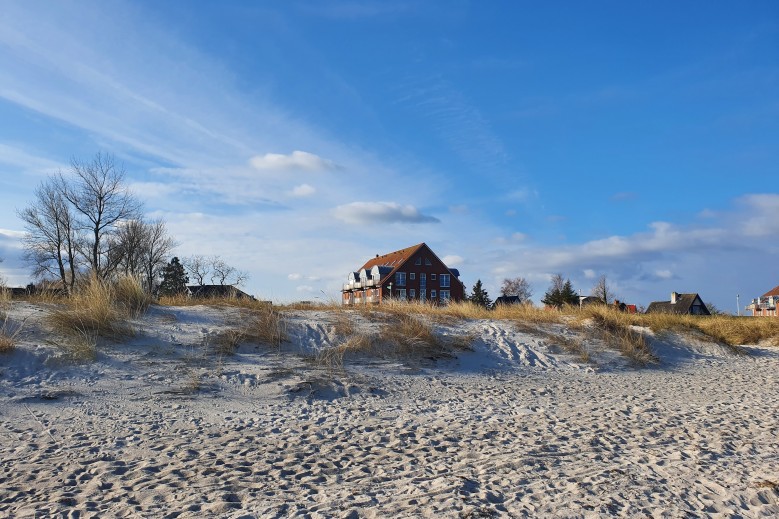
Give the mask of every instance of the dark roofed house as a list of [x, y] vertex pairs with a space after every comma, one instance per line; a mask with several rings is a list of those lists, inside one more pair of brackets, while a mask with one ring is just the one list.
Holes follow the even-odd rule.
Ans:
[[670, 301], [652, 302], [646, 310], [646, 314], [653, 313], [686, 314], [689, 315], [711, 315], [708, 309], [700, 297], [697, 293], [692, 293], [684, 294], [672, 292]]
[[347, 280], [342, 289], [342, 301], [343, 305], [368, 304], [377, 304], [388, 299], [430, 302], [444, 304], [450, 301], [460, 301], [464, 298], [465, 288], [459, 279], [459, 271], [448, 268], [424, 242], [417, 245], [382, 255], [377, 255], [369, 260], [357, 271], [350, 272]]
[[190, 296], [194, 298], [203, 299], [254, 299], [254, 297], [242, 291], [236, 287], [231, 285], [192, 285], [187, 287]]
[[501, 305], [519, 305], [523, 303], [522, 299], [518, 296], [499, 296], [493, 304], [493, 309]]

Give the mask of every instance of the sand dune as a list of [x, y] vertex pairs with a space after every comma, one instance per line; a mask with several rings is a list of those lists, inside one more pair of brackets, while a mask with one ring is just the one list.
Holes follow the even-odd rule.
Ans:
[[96, 362], [76, 365], [64, 358], [41, 322], [45, 308], [15, 302], [9, 315], [25, 324], [16, 352], [0, 357], [0, 515], [16, 517], [66, 516], [81, 517], [568, 517], [774, 517], [779, 515], [779, 350], [752, 346], [748, 356], [734, 356], [722, 347], [681, 336], [654, 337], [652, 344], [662, 364], [639, 370], [600, 344], [590, 344], [594, 361], [584, 364], [556, 346], [549, 336], [567, 332], [557, 328], [546, 335], [524, 332], [505, 322], [473, 321], [437, 326], [438, 333], [471, 333], [474, 350], [446, 359], [354, 358], [341, 369], [325, 369], [311, 360], [316, 351], [336, 344], [327, 312], [299, 312], [288, 315], [289, 342], [276, 349], [246, 344], [234, 356], [216, 357], [202, 351], [209, 337], [239, 320], [238, 310], [205, 307], [155, 308], [135, 324], [139, 335], [123, 344], [103, 344]]

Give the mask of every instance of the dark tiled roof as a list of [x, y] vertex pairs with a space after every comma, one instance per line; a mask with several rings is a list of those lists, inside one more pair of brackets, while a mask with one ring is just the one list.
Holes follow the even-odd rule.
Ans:
[[[682, 314], [689, 314], [695, 300], [699, 297], [697, 293], [692, 293], [688, 294], [677, 294], [677, 301], [674, 305], [671, 301], [651, 302], [645, 313], [659, 313]], [[704, 304], [704, 315], [710, 315]]]
[[253, 298], [250, 295], [231, 285], [204, 285], [200, 286], [196, 285], [192, 285], [187, 287], [193, 297], [200, 298], [235, 298], [239, 299], [248, 298]]
[[515, 305], [523, 303], [519, 296], [499, 296], [492, 305], [496, 307], [499, 305]]
[[761, 296], [762, 297], [779, 296], [779, 286], [778, 286], [774, 288]]

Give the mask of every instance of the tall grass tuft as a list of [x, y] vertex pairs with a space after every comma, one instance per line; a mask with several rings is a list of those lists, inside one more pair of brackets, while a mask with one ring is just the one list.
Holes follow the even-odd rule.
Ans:
[[135, 318], [144, 314], [154, 299], [143, 288], [140, 282], [134, 277], [130, 276], [126, 276], [118, 279], [112, 283], [113, 295], [113, 301], [118, 310], [125, 315]]
[[22, 325], [11, 323], [9, 316], [2, 311], [0, 311], [0, 354], [4, 354], [12, 352], [15, 348], [18, 336], [22, 329]]
[[614, 347], [635, 364], [641, 366], [658, 363], [659, 359], [650, 347], [644, 334], [632, 328], [633, 320], [631, 315], [617, 311], [606, 305], [602, 306], [588, 306], [581, 310], [578, 316], [580, 320], [591, 319], [596, 329], [600, 331], [607, 345]]
[[132, 296], [133, 290], [122, 284], [122, 299], [117, 299], [117, 291], [114, 285], [92, 278], [67, 299], [62, 307], [52, 312], [47, 320], [54, 330], [68, 337], [78, 344], [87, 345], [91, 350], [99, 337], [118, 339], [133, 335], [133, 330], [126, 324], [126, 319], [140, 311], [141, 307]]
[[278, 347], [287, 340], [286, 324], [282, 317], [281, 313], [269, 303], [255, 304], [247, 308], [244, 312], [244, 323], [241, 329], [241, 334], [242, 340], [249, 342], [254, 342]]
[[346, 337], [344, 341], [333, 347], [321, 349], [316, 358], [316, 363], [330, 369], [343, 367], [344, 363], [344, 359], [347, 355], [372, 353], [374, 350], [374, 338], [368, 335], [358, 333]]

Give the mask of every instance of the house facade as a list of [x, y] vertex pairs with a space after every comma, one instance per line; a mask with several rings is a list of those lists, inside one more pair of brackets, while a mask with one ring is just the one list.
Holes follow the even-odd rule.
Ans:
[[775, 317], [779, 315], [777, 312], [777, 303], [779, 303], [779, 286], [777, 286], [760, 297], [752, 300], [751, 304], [746, 307], [746, 310], [752, 311], [752, 316], [758, 317]]
[[377, 256], [369, 260], [357, 271], [349, 273], [347, 280], [342, 289], [342, 305], [379, 304], [390, 299], [405, 301], [416, 301], [443, 304], [464, 299], [465, 289], [459, 278], [459, 271], [446, 266], [424, 242], [417, 245], [386, 254]]
[[670, 301], [651, 302], [645, 313], [666, 313], [677, 314], [700, 315], [711, 315], [708, 309], [700, 297], [697, 293], [691, 293], [685, 294], [672, 292]]

